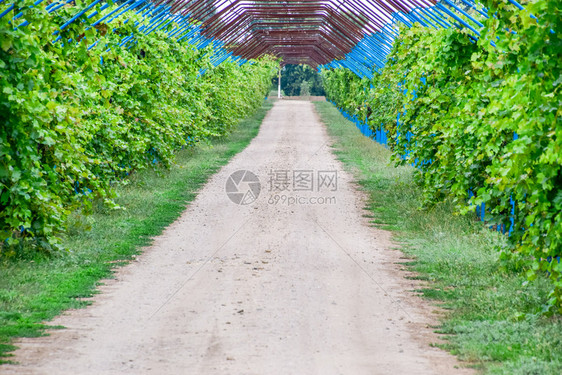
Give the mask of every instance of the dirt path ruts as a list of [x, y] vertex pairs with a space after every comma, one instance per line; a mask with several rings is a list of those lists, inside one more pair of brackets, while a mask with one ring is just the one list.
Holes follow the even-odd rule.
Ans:
[[[0, 367], [1, 372], [27, 374], [278, 374], [297, 375], [322, 374], [461, 374], [470, 371], [455, 369], [455, 358], [427, 344], [435, 338], [428, 327], [427, 305], [410, 292], [412, 282], [406, 282], [395, 264], [400, 254], [390, 248], [389, 233], [372, 228], [362, 216], [363, 201], [353, 186], [352, 180], [330, 151], [330, 140], [315, 114], [311, 103], [302, 101], [279, 101], [265, 119], [259, 134], [248, 147], [212, 178], [177, 222], [172, 225], [135, 261], [118, 271], [116, 279], [107, 281], [89, 308], [68, 312], [53, 322], [68, 329], [54, 331], [47, 337], [19, 340], [15, 359], [22, 364]], [[238, 170], [250, 170], [261, 179], [261, 192], [257, 200], [249, 205], [234, 205], [224, 191], [229, 174]], [[335, 171], [337, 175], [337, 187], [332, 184]], [[290, 180], [285, 184], [285, 171]], [[288, 188], [280, 193], [276, 188]]]

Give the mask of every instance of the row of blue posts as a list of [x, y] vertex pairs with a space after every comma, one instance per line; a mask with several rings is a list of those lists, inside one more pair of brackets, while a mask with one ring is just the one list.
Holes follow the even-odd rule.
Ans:
[[[337, 106], [336, 102], [330, 101], [340, 112], [347, 120], [355, 124], [355, 125], [363, 135], [377, 142], [387, 148], [388, 148], [388, 131], [384, 129], [382, 124], [374, 130], [369, 124], [369, 120], [363, 121], [359, 119], [357, 115], [352, 115]], [[510, 197], [511, 209], [510, 215], [511, 213], [510, 222], [511, 224], [508, 229], [504, 224], [494, 226], [490, 226], [490, 229], [494, 229], [503, 233], [508, 233], [508, 236], [513, 231], [514, 221], [515, 204], [514, 200]], [[486, 211], [487, 213], [485, 202], [480, 205], [476, 205], [475, 212], [480, 221], [486, 222]], [[413, 135], [410, 131], [406, 136], [408, 140], [412, 139]], [[397, 118], [397, 125], [399, 125], [400, 114], [405, 114], [405, 110], [403, 113], [398, 113]], [[469, 197], [473, 197], [474, 193], [469, 189]], [[412, 163], [412, 166], [419, 165], [417, 160]], [[422, 84], [426, 83], [425, 77], [422, 77]], [[407, 149], [404, 157], [408, 156], [409, 152]], [[407, 95], [407, 90], [403, 90], [403, 94]], [[414, 91], [413, 100], [417, 98]], [[514, 141], [518, 137], [516, 133], [514, 136]]]

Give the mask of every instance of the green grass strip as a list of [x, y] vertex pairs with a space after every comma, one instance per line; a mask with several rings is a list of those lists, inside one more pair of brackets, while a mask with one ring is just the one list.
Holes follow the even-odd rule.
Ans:
[[562, 374], [562, 323], [560, 317], [545, 317], [540, 313], [549, 290], [549, 285], [545, 278], [527, 285], [520, 266], [514, 261], [500, 261], [498, 249], [504, 242], [503, 236], [486, 228], [483, 224], [470, 217], [454, 215], [452, 203], [448, 202], [429, 209], [421, 209], [421, 191], [414, 182], [414, 169], [409, 167], [395, 168], [390, 161], [390, 151], [374, 141], [363, 136], [355, 126], [344, 118], [331, 103], [318, 102], [316, 108], [335, 142], [334, 146], [337, 156], [354, 175], [370, 198], [368, 208], [375, 224], [393, 232], [395, 241], [401, 245], [401, 249], [412, 260], [405, 263], [426, 282], [420, 292], [444, 310], [438, 332], [445, 334], [446, 343], [443, 347], [486, 374], [524, 375], [537, 374]]
[[14, 337], [30, 337], [42, 335], [46, 327], [42, 322], [51, 319], [66, 309], [82, 307], [89, 303], [79, 299], [92, 296], [101, 279], [111, 277], [112, 269], [126, 262], [139, 252], [140, 248], [149, 244], [152, 237], [159, 235], [167, 226], [176, 220], [206, 181], [235, 155], [246, 147], [257, 134], [265, 115], [272, 106], [272, 101], [266, 101], [255, 115], [241, 122], [235, 131], [224, 139], [220, 139], [179, 152], [175, 164], [170, 169], [144, 170], [132, 176], [126, 185], [117, 188], [118, 197], [115, 201], [126, 210], [110, 210], [99, 204], [93, 215], [85, 216], [75, 212], [72, 216], [64, 245], [68, 252], [55, 256], [3, 261], [0, 265], [0, 363], [10, 361], [10, 351], [16, 348], [11, 343]]

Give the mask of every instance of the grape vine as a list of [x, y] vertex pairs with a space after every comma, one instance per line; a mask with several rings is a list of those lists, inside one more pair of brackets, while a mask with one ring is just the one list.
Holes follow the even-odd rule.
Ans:
[[[103, 200], [111, 206], [114, 186], [131, 173], [158, 163], [167, 166], [173, 162], [175, 152], [196, 142], [228, 134], [241, 118], [247, 116], [260, 105], [270, 86], [277, 62], [267, 58], [240, 66], [234, 62], [226, 62], [214, 68], [210, 62], [213, 46], [201, 49], [167, 38], [164, 32], [178, 25], [171, 23], [164, 29], [147, 34], [137, 32], [135, 21], [140, 19], [139, 15], [129, 14], [112, 22], [111, 29], [104, 23], [89, 27], [99, 16], [89, 19], [85, 14], [62, 31], [58, 28], [87, 5], [78, 0], [49, 15], [43, 6], [31, 6], [34, 1], [26, 0], [15, 3], [10, 15], [0, 18], [0, 172], [0, 256], [13, 256], [15, 247], [25, 244], [43, 252], [58, 248], [68, 214], [78, 208], [89, 209], [95, 200]], [[136, 42], [126, 47], [119, 47], [123, 36], [136, 34]], [[20, 13], [28, 25], [16, 27], [14, 17]], [[60, 41], [53, 43], [55, 30], [60, 32]]]
[[520, 11], [507, 0], [485, 0], [489, 17], [477, 42], [472, 41], [465, 32], [455, 29], [437, 30], [418, 26], [403, 30], [395, 43], [385, 68], [371, 80], [358, 78], [348, 71], [341, 69], [323, 72], [328, 97], [341, 108], [365, 121], [374, 129], [383, 125], [388, 133], [395, 160], [398, 164], [412, 163], [416, 165], [417, 182], [423, 187], [425, 204], [430, 205], [449, 197], [455, 201], [460, 212], [467, 213], [485, 205], [487, 223], [505, 230], [508, 235], [508, 246], [500, 252], [502, 259], [515, 259], [523, 264], [530, 281], [544, 274], [551, 280], [553, 286], [549, 301], [545, 302], [545, 312], [562, 311], [562, 138], [562, 2], [541, 0], [523, 3], [525, 9]]

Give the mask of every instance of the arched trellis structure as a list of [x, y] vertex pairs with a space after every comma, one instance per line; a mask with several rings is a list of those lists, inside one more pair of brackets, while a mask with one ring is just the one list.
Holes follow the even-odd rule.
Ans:
[[[409, 26], [416, 22], [426, 27], [441, 28], [455, 27], [468, 30], [470, 37], [476, 40], [483, 25], [480, 20], [488, 17], [486, 8], [478, 5], [471, 0], [369, 0], [180, 0], [125, 0], [113, 5], [102, 0], [94, 0], [60, 26], [60, 30], [54, 32], [54, 42], [65, 43], [60, 33], [75, 21], [86, 22], [92, 18], [91, 28], [125, 18], [132, 13], [142, 16], [144, 22], [134, 21], [139, 33], [149, 33], [159, 30], [178, 41], [188, 41], [198, 49], [213, 45], [214, 55], [210, 61], [216, 66], [229, 59], [244, 63], [251, 59], [267, 54], [279, 57], [284, 64], [307, 64], [314, 67], [336, 68], [344, 66], [360, 76], [372, 77], [373, 71], [384, 66], [386, 58], [399, 31], [398, 24]], [[75, 4], [75, 0], [36, 0], [32, 6], [46, 6], [47, 12], [52, 13], [65, 6]], [[0, 0], [0, 5], [5, 4], [4, 9], [0, 8], [0, 18], [13, 13], [16, 3], [6, 4], [6, 0]], [[20, 20], [21, 12], [11, 17], [15, 27], [27, 27], [28, 21]], [[136, 41], [134, 33], [123, 37], [119, 46], [126, 47]], [[508, 0], [519, 8], [524, 8], [514, 0]], [[89, 48], [97, 46], [95, 40]]]
[[[155, 4], [168, 7], [173, 14], [179, 13], [201, 23], [201, 33], [205, 37], [221, 41], [230, 53], [243, 59], [250, 59], [265, 54], [278, 55], [285, 64], [303, 63], [315, 67], [347, 67], [360, 76], [372, 77], [373, 69], [382, 68], [394, 40], [398, 34], [398, 24], [409, 26], [417, 22], [426, 27], [443, 28], [455, 27], [468, 29], [475, 40], [479, 35], [479, 28], [484, 26], [477, 18], [488, 17], [486, 9], [469, 0], [289, 0], [281, 1], [259, 0], [225, 0], [207, 1], [185, 0], [162, 0]], [[522, 8], [515, 0], [509, 1]]]
[[423, 8], [433, 6], [432, 0], [395, 1], [331, 0], [301, 0], [279, 1], [259, 0], [255, 1], [233, 0], [217, 0], [212, 7], [206, 6], [203, 1], [173, 2], [172, 12], [178, 11], [183, 12], [194, 19], [202, 22], [202, 33], [206, 36], [223, 41], [234, 54], [247, 59], [256, 57], [262, 54], [273, 54], [281, 57], [285, 63], [303, 63], [316, 66], [328, 63], [336, 59], [342, 59], [367, 35], [379, 32], [391, 21], [392, 15], [398, 11], [405, 11], [409, 13], [409, 9], [414, 3]]

